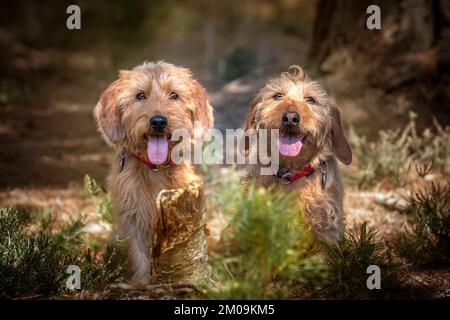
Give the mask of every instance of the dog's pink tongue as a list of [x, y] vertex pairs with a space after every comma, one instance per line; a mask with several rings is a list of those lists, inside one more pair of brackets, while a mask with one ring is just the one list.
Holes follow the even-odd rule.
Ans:
[[280, 153], [284, 156], [293, 157], [297, 156], [300, 152], [302, 147], [302, 143], [300, 137], [286, 136], [280, 136], [278, 140], [278, 148]]
[[157, 165], [162, 164], [166, 161], [168, 153], [168, 142], [166, 136], [149, 136], [147, 148], [147, 154], [150, 162], [153, 164]]

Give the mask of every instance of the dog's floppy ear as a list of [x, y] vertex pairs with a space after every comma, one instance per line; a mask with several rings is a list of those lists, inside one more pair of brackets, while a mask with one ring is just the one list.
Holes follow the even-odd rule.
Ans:
[[99, 128], [105, 140], [109, 145], [114, 146], [125, 138], [125, 131], [121, 123], [120, 113], [119, 109], [120, 103], [118, 96], [121, 83], [121, 79], [114, 81], [102, 94], [94, 110], [94, 116], [97, 122]]
[[340, 112], [336, 107], [331, 107], [332, 129], [331, 136], [332, 134], [332, 149], [334, 154], [340, 161], [346, 165], [349, 165], [352, 161], [352, 153], [349, 145], [343, 132], [341, 125]]
[[[255, 121], [256, 113], [256, 106], [261, 100], [260, 98], [256, 97], [250, 103], [249, 109], [246, 120], [245, 125], [245, 131], [252, 129], [256, 129]], [[250, 142], [248, 136], [245, 136], [244, 141], [244, 151], [248, 151], [250, 147]]]
[[256, 110], [256, 106], [261, 100], [260, 98], [256, 97], [250, 103], [249, 109], [246, 120], [245, 125], [245, 130], [254, 129], [255, 129], [255, 122]]
[[196, 128], [199, 126], [200, 131], [195, 134], [201, 134], [202, 138], [206, 134], [207, 130], [213, 127], [214, 123], [213, 113], [213, 109], [209, 103], [207, 95], [205, 88], [201, 85], [194, 79], [195, 94], [196, 99], [195, 104], [195, 110], [193, 111], [193, 115]]

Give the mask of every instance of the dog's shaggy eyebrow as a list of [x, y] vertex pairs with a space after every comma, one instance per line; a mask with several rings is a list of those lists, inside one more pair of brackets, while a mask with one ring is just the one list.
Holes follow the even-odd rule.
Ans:
[[184, 84], [184, 80], [180, 80], [178, 76], [174, 74], [165, 72], [161, 72], [161, 73], [154, 75], [154, 80], [159, 87], [164, 90], [182, 90], [185, 85]]
[[308, 82], [310, 83], [305, 83], [303, 86], [303, 92], [305, 96], [307, 95], [311, 95], [319, 99], [325, 99], [327, 95], [323, 88], [322, 87], [318, 82]]
[[151, 87], [152, 79], [153, 81], [152, 75], [147, 73], [138, 71], [134, 71], [132, 76], [126, 76], [128, 77], [124, 79], [129, 85], [130, 86], [135, 88], [141, 90], [147, 91]]
[[267, 89], [268, 89], [275, 92], [283, 92], [287, 91], [282, 87], [284, 86], [281, 86], [276, 83], [270, 83], [267, 85]]

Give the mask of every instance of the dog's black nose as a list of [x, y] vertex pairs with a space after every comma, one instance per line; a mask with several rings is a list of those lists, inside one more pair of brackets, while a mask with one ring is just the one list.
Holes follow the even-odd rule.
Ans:
[[150, 118], [149, 123], [150, 127], [154, 130], [158, 132], [161, 132], [166, 128], [168, 123], [167, 118], [159, 115], [158, 115]]
[[297, 112], [293, 112], [289, 111], [282, 114], [282, 121], [283, 125], [288, 126], [297, 126], [300, 122], [300, 116]]

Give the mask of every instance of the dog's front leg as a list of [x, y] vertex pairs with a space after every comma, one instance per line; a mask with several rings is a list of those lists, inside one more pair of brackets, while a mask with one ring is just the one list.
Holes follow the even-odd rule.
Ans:
[[313, 226], [312, 231], [314, 236], [322, 240], [324, 240], [330, 243], [335, 243], [342, 238], [343, 229], [343, 225], [340, 211], [332, 202], [327, 204], [321, 204], [313, 215], [317, 215], [319, 217], [318, 222]]
[[151, 245], [150, 247], [151, 229], [147, 221], [142, 221], [139, 216], [138, 212], [127, 217], [124, 222], [124, 235], [126, 236], [127, 240], [129, 267], [131, 275], [131, 284], [138, 287], [148, 285], [150, 273]]
[[342, 238], [343, 230], [344, 232], [342, 203], [338, 196], [331, 189], [323, 192], [319, 192], [313, 197], [307, 197], [303, 204], [303, 208], [306, 218], [312, 229], [313, 236], [317, 238], [331, 243], [335, 243]]
[[133, 162], [129, 161], [125, 170], [120, 176], [116, 171], [109, 178], [109, 184], [113, 201], [116, 222], [118, 226], [120, 236], [124, 238], [125, 242], [128, 261], [128, 267], [131, 278], [131, 284], [135, 286], [141, 286], [149, 284], [150, 273], [153, 230], [155, 225], [156, 207], [156, 197], [159, 189], [150, 189], [148, 183], [142, 184], [141, 181], [130, 177], [134, 177], [133, 166]]

